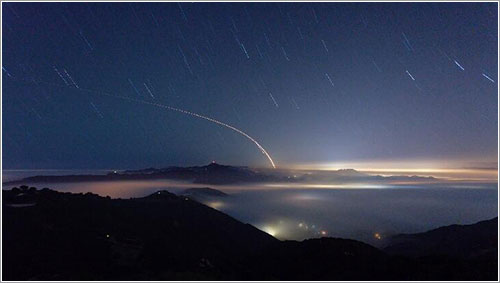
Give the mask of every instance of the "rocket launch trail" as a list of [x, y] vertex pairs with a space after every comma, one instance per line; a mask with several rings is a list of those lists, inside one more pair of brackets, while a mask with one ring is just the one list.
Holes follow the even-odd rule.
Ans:
[[[72, 86], [73, 85], [63, 85], [39, 81], [38, 83], [42, 83], [55, 86], [66, 88], [70, 88], [75, 90], [82, 91], [93, 94], [110, 97], [153, 106], [177, 112], [188, 115], [208, 121], [219, 125], [234, 131], [241, 135], [245, 137], [255, 144], [258, 148], [265, 156], [268, 160], [268, 161], [275, 170], [276, 166], [270, 155], [262, 145], [255, 139], [243, 131], [233, 126], [213, 118], [189, 111], [183, 109], [177, 108], [162, 104], [128, 97], [125, 96], [115, 95], [102, 91], [95, 90]], [[21, 81], [27, 83], [32, 83], [32, 82], [17, 78], [12, 80]]]

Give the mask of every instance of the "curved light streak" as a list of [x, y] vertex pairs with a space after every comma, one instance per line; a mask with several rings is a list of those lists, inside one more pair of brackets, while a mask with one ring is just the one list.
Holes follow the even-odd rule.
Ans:
[[261, 151], [269, 161], [272, 167], [275, 169], [276, 165], [269, 154], [259, 142], [249, 135], [243, 131], [233, 126], [210, 117], [199, 114], [178, 108], [173, 107], [166, 105], [161, 104], [128, 97], [124, 96], [114, 95], [106, 92], [89, 89], [67, 85], [63, 85], [51, 83], [40, 81], [36, 82], [23, 80], [24, 79], [13, 78], [13, 80], [22, 81], [29, 83], [43, 83], [48, 85], [52, 85], [66, 88], [70, 88], [78, 90], [96, 94], [121, 99], [154, 106], [181, 113], [212, 122], [232, 130], [236, 132], [245, 137], [254, 143]]
[[189, 115], [209, 121], [232, 130], [240, 134], [248, 139], [254, 143], [261, 151], [266, 157], [269, 161], [272, 167], [275, 168], [277, 167], [268, 152], [264, 148], [264, 147], [259, 144], [259, 142], [246, 133], [239, 129], [226, 123], [217, 120], [209, 117], [192, 112], [178, 108], [173, 107], [157, 103], [146, 101], [136, 99], [127, 97], [113, 95], [105, 93], [101, 93], [104, 95], [119, 98], [144, 104], [158, 107], [178, 112]]

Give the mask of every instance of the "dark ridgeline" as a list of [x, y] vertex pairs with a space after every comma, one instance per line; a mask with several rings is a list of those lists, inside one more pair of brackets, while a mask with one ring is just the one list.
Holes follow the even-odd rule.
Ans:
[[433, 177], [411, 176], [391, 176], [371, 175], [360, 172], [353, 169], [342, 169], [334, 171], [324, 172], [312, 174], [305, 174], [292, 178], [289, 171], [271, 170], [260, 170], [251, 168], [244, 166], [231, 166], [218, 164], [214, 162], [204, 166], [180, 167], [175, 166], [158, 169], [151, 168], [136, 170], [127, 170], [120, 172], [114, 171], [104, 175], [64, 175], [60, 176], [50, 175], [45, 175], [28, 177], [18, 180], [4, 182], [3, 185], [14, 185], [30, 183], [51, 183], [109, 181], [146, 180], [159, 180], [164, 179], [188, 181], [198, 184], [210, 184], [214, 185], [229, 184], [262, 183], [269, 182], [306, 182], [329, 181], [357, 182], [366, 181], [376, 182], [393, 181], [418, 181], [432, 183], [440, 180]]
[[[473, 225], [445, 227], [422, 234], [396, 236], [384, 251], [358, 241], [333, 238], [314, 239], [302, 241], [280, 241], [248, 224], [244, 224], [218, 211], [197, 202], [186, 196], [177, 196], [166, 191], [160, 191], [144, 198], [126, 199], [112, 199], [89, 193], [85, 194], [62, 193], [46, 189], [38, 190], [24, 186], [20, 189], [3, 190], [3, 280], [10, 280], [497, 280], [497, 218]], [[207, 188], [187, 191], [193, 193], [217, 193]], [[437, 240], [442, 249], [436, 250], [430, 244]], [[414, 253], [416, 247], [428, 247], [418, 254]], [[462, 247], [465, 253], [456, 253], [456, 247]]]
[[[159, 191], [144, 198], [128, 199], [111, 199], [89, 193], [85, 194], [61, 193], [47, 189], [39, 190], [12, 190], [3, 192], [3, 202], [4, 258], [4, 279], [39, 280], [146, 280], [175, 278], [179, 279], [245, 278], [249, 268], [240, 263], [242, 259], [278, 240], [250, 225], [242, 223], [218, 211], [184, 197], [179, 197], [166, 191]], [[29, 207], [18, 207], [24, 203], [35, 204]]]
[[72, 182], [106, 181], [137, 180], [151, 180], [166, 179], [188, 181], [195, 183], [214, 184], [254, 183], [273, 181], [285, 181], [287, 178], [272, 175], [242, 166], [235, 166], [221, 165], [216, 163], [212, 163], [205, 166], [180, 167], [174, 166], [160, 169], [152, 168], [137, 170], [127, 170], [120, 172], [113, 171], [105, 175], [76, 175], [50, 176], [35, 176], [24, 178], [20, 180], [5, 182], [4, 185], [12, 185], [30, 183]]
[[498, 249], [498, 217], [494, 219], [483, 221], [470, 225], [453, 225], [442, 227], [422, 233], [412, 234], [402, 234], [392, 237], [389, 245], [384, 248], [384, 251], [393, 254], [405, 255], [415, 257], [430, 256], [428, 255], [439, 256], [449, 256], [467, 259], [496, 258]]
[[193, 188], [187, 189], [182, 192], [181, 191], [181, 195], [189, 197], [194, 197], [194, 198], [198, 197], [205, 198], [212, 198], [225, 197], [229, 196], [229, 195], [219, 190], [214, 189], [206, 187], [202, 187], [204, 188]]

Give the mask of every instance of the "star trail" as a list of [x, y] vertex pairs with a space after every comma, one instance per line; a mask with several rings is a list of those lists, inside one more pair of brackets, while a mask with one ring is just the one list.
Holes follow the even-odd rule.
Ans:
[[497, 3], [174, 3], [24, 3], [2, 2], [2, 38], [3, 168], [133, 168], [174, 165], [193, 165], [215, 160], [222, 163], [269, 167], [302, 164], [391, 160], [459, 160], [460, 164], [495, 161], [497, 156], [498, 58]]

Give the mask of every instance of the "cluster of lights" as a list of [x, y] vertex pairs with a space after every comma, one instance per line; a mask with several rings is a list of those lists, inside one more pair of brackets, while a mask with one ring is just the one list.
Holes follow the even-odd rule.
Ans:
[[[282, 239], [289, 237], [295, 237], [297, 236], [296, 232], [299, 232], [303, 235], [308, 235], [311, 237], [328, 237], [332, 234], [327, 230], [321, 227], [314, 224], [310, 224], [303, 221], [301, 222], [289, 222], [281, 220], [272, 224], [267, 224], [260, 226], [260, 229], [270, 235]], [[374, 232], [372, 237], [376, 240], [383, 240], [383, 235], [379, 232]]]
[[320, 237], [324, 237], [330, 234], [328, 231], [316, 226], [315, 224], [310, 224], [303, 222], [296, 223], [298, 222], [287, 223], [282, 220], [277, 223], [273, 224], [268, 224], [262, 225], [260, 229], [265, 232], [274, 237], [289, 237], [286, 235], [293, 236], [298, 231], [303, 231], [301, 232], [310, 235], [314, 235]]
[[[303, 230], [309, 231], [310, 229], [312, 230], [316, 230], [316, 225], [312, 224], [314, 225], [309, 226], [308, 224], [301, 222], [298, 225], [299, 228]], [[329, 233], [325, 230], [318, 230], [320, 231], [316, 231], [316, 234], [323, 236], [325, 236]]]

